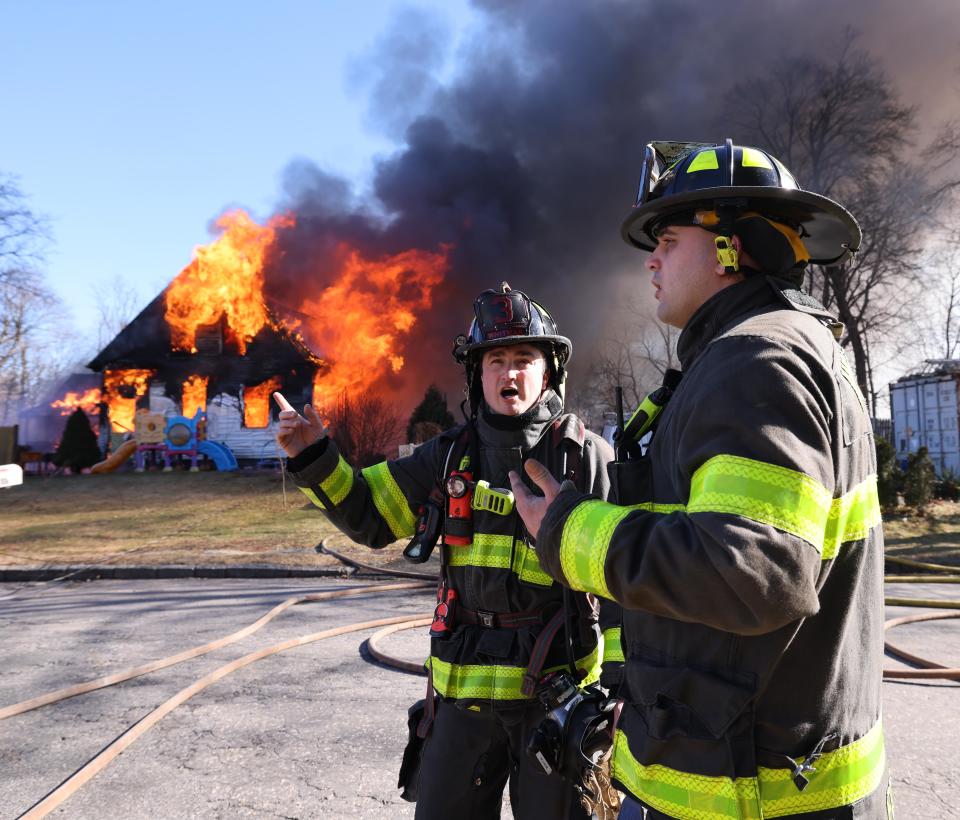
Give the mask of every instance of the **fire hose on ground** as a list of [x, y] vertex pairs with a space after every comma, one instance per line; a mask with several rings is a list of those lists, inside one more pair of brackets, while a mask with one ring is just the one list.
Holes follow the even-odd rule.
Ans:
[[[884, 679], [943, 679], [960, 681], [960, 667], [948, 667], [910, 653], [885, 640], [884, 646], [885, 652], [904, 661], [920, 668], [916, 669], [883, 669]], [[897, 565], [940, 574], [886, 575], [884, 580], [889, 583], [960, 583], [958, 567], [918, 561], [888, 554], [884, 556], [886, 562]], [[885, 604], [889, 606], [919, 607], [937, 609], [960, 610], [960, 601], [886, 597]], [[943, 613], [928, 613], [889, 619], [884, 624], [884, 631], [906, 624], [960, 618], [960, 611]]]
[[[18, 817], [22, 820], [38, 820], [59, 806], [106, 767], [127, 748], [172, 711], [198, 693], [232, 673], [259, 660], [307, 644], [344, 634], [379, 627], [387, 627], [390, 632], [382, 631], [373, 636], [375, 645], [386, 635], [404, 628], [411, 628], [431, 622], [432, 618], [421, 615], [411, 618], [405, 615], [360, 622], [321, 631], [263, 648], [243, 656], [211, 672], [180, 691], [130, 727], [72, 775]], [[297, 604], [396, 590], [433, 590], [434, 582], [412, 582], [372, 585], [292, 597], [275, 607], [251, 625], [217, 640], [153, 662], [32, 698], [0, 709], [0, 721], [65, 699], [97, 690], [177, 664], [231, 644], [255, 632], [285, 610]], [[390, 657], [377, 648], [377, 660], [402, 669], [415, 665]]]
[[[916, 669], [883, 669], [884, 679], [935, 679], [960, 680], [960, 668], [952, 668], [920, 657], [907, 652], [885, 640], [884, 648], [887, 653], [922, 668]], [[317, 553], [329, 555], [353, 568], [383, 575], [402, 577], [436, 578], [427, 574], [379, 568], [356, 561], [329, 548], [325, 538], [316, 548]], [[960, 601], [946, 601], [939, 599], [920, 599], [885, 597], [884, 604], [890, 606], [918, 607], [960, 610]], [[892, 583], [960, 583], [960, 574], [936, 575], [886, 575], [884, 581]], [[960, 617], [960, 612], [905, 616], [888, 620], [884, 624], [884, 631], [905, 624]], [[958, 567], [916, 561], [887, 555], [884, 560], [896, 564], [937, 573], [957, 573]], [[367, 643], [371, 653], [377, 660], [390, 666], [407, 671], [422, 673], [423, 669], [383, 653], [375, 645], [374, 637]], [[383, 633], [388, 634], [402, 629], [413, 628], [411, 624], [385, 629]]]
[[[394, 657], [383, 651], [381, 641], [398, 631], [430, 625], [433, 616], [423, 615], [413, 618], [402, 616], [359, 622], [317, 632], [257, 650], [216, 669], [174, 695], [128, 729], [72, 775], [18, 817], [24, 820], [38, 820], [59, 806], [164, 717], [198, 693], [232, 673], [259, 660], [307, 644], [348, 633], [382, 627], [366, 641], [370, 654], [379, 662], [406, 672], [422, 673], [422, 665]], [[254, 633], [287, 609], [297, 604], [396, 590], [432, 590], [437, 578], [428, 574], [380, 568], [356, 561], [329, 548], [325, 538], [316, 548], [318, 553], [327, 554], [360, 572], [416, 579], [405, 583], [373, 584], [346, 590], [338, 590], [289, 598], [246, 627], [217, 640], [156, 661], [32, 698], [0, 709], [0, 721], [68, 698], [94, 691], [166, 668], [234, 643]], [[904, 670], [884, 669], [883, 676], [888, 679], [937, 679], [960, 680], [960, 668], [950, 668], [907, 652], [887, 642], [884, 647], [887, 652], [921, 668]], [[960, 609], [960, 602], [931, 599], [885, 598], [885, 605]], [[891, 582], [959, 583], [960, 575], [889, 575], [884, 580]], [[960, 617], [960, 611], [899, 617], [885, 621], [884, 630], [904, 624]], [[940, 573], [955, 573], [956, 567], [919, 562], [887, 555], [888, 562]]]

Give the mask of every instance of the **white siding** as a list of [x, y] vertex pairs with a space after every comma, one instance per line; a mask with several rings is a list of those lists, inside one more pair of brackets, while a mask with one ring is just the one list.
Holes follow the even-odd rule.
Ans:
[[166, 395], [162, 384], [151, 384], [149, 388], [148, 398], [150, 411], [156, 413], [162, 413], [165, 415], [180, 415], [180, 406]]
[[278, 456], [279, 450], [275, 440], [277, 426], [274, 420], [265, 428], [245, 428], [242, 423], [242, 414], [238, 398], [227, 394], [220, 394], [208, 403], [207, 412], [207, 439], [227, 445], [238, 459], [272, 459]]

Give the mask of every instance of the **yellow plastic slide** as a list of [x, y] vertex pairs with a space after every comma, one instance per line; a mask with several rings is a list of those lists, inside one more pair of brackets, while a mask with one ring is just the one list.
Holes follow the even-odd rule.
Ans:
[[138, 446], [136, 440], [130, 439], [122, 444], [106, 459], [92, 466], [91, 471], [94, 474], [111, 472], [115, 470], [131, 457], [136, 451]]

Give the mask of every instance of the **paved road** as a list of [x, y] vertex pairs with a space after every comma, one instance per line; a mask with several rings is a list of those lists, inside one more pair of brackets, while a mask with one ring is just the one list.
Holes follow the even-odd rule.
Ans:
[[[157, 725], [51, 816], [95, 820], [118, 818], [412, 818], [412, 807], [398, 798], [396, 772], [404, 741], [406, 707], [422, 695], [423, 679], [370, 664], [359, 655], [362, 632], [297, 648], [251, 665], [203, 691]], [[162, 581], [106, 581], [26, 589], [13, 598], [1, 599], [12, 587], [0, 587], [0, 706], [211, 641], [247, 625], [287, 597], [355, 585], [358, 581], [186, 579]], [[372, 596], [296, 606], [244, 641], [157, 673], [0, 722], [0, 818], [16, 817], [158, 704], [213, 669], [254, 649], [344, 623], [430, 611], [429, 593], [382, 593]], [[900, 818], [959, 818], [960, 683], [932, 682], [885, 682], [885, 726]], [[894, 642], [947, 665], [960, 666], [957, 620], [899, 627], [889, 635]], [[420, 630], [394, 635], [389, 650], [412, 660], [421, 660], [428, 644]], [[960, 597], [955, 586], [897, 585], [887, 593], [902, 597]], [[890, 608], [888, 617], [921, 611]], [[365, 694], [377, 699], [365, 709]]]

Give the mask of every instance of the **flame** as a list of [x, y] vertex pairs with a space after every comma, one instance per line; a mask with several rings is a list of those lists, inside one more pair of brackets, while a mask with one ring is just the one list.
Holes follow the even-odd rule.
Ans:
[[258, 385], [243, 387], [244, 425], [248, 427], [261, 428], [268, 426], [270, 419], [270, 401], [273, 392], [280, 389], [282, 381], [278, 375]]
[[207, 399], [207, 388], [210, 377], [194, 375], [188, 378], [183, 384], [182, 391], [182, 414], [186, 417], [192, 419], [198, 409], [205, 410]]
[[389, 372], [397, 373], [405, 366], [403, 352], [420, 315], [432, 305], [432, 289], [442, 281], [448, 267], [449, 246], [444, 246], [439, 253], [412, 250], [376, 259], [367, 259], [356, 250], [341, 243], [335, 256], [340, 265], [335, 280], [318, 295], [305, 300], [300, 309], [309, 319], [303, 330], [311, 345], [331, 366], [318, 371], [314, 381], [313, 402], [318, 408], [328, 408], [342, 397], [352, 398], [364, 392]]
[[[108, 370], [104, 372], [104, 390], [109, 410], [109, 416], [112, 430], [116, 432], [133, 432], [137, 400], [146, 393], [149, 380], [157, 371], [145, 369], [130, 369], [128, 370]], [[125, 397], [120, 393], [123, 387], [132, 388], [133, 397]]]
[[63, 399], [51, 402], [50, 406], [55, 409], [60, 409], [60, 416], [70, 415], [75, 409], [80, 408], [86, 413], [91, 414], [97, 412], [99, 403], [101, 399], [101, 391], [97, 388], [91, 388], [82, 393], [68, 390]]
[[282, 215], [273, 217], [263, 226], [256, 224], [245, 211], [235, 210], [222, 215], [215, 223], [223, 234], [209, 245], [197, 248], [192, 262], [178, 274], [167, 290], [165, 318], [169, 325], [174, 349], [196, 352], [196, 331], [199, 326], [216, 324], [225, 316], [227, 328], [241, 355], [245, 354], [247, 345], [269, 320], [263, 300], [263, 262], [274, 240], [278, 228], [293, 226], [293, 217]]

